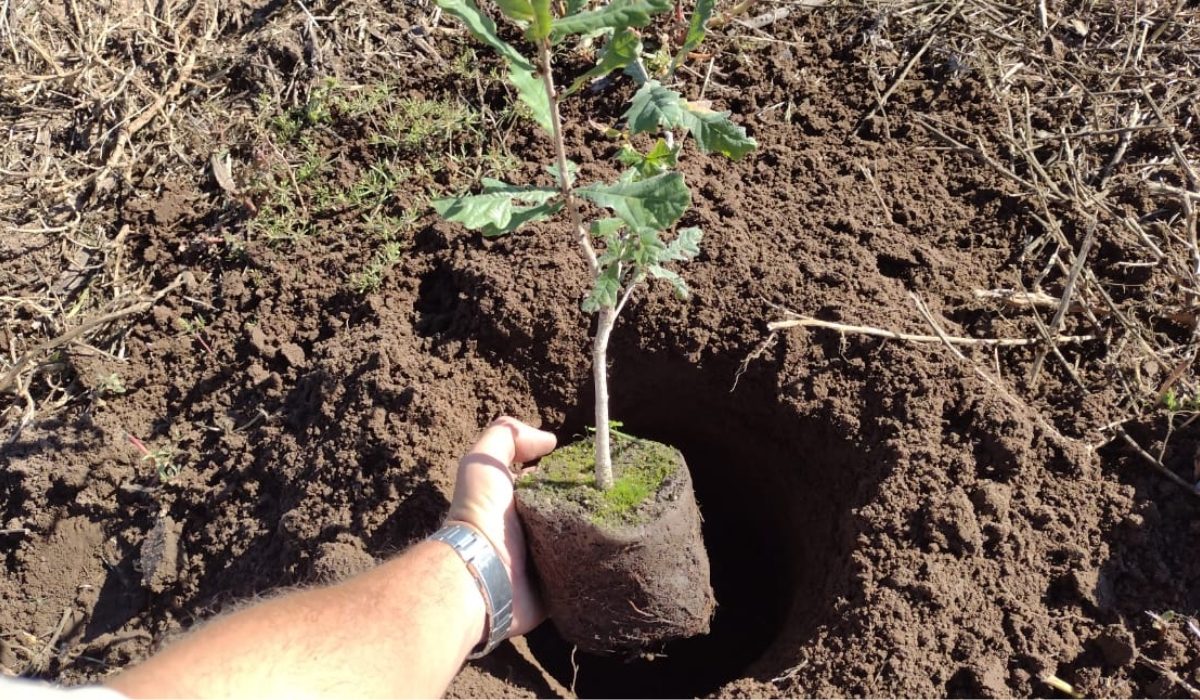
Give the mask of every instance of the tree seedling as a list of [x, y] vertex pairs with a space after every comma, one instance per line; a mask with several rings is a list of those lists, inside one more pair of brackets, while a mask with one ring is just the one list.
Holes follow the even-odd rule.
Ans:
[[179, 475], [181, 469], [174, 459], [175, 453], [171, 447], [165, 446], [152, 451], [148, 448], [142, 440], [131, 434], [127, 434], [128, 441], [141, 453], [143, 460], [149, 462], [155, 469], [160, 482], [168, 482]]
[[[724, 112], [713, 111], [703, 102], [692, 102], [646, 74], [640, 28], [650, 24], [653, 16], [674, 9], [672, 0], [615, 0], [591, 10], [586, 0], [495, 0], [503, 16], [518, 27], [535, 52], [532, 59], [499, 37], [495, 23], [470, 0], [437, 0], [444, 11], [457, 18], [476, 39], [492, 48], [504, 60], [509, 84], [553, 145], [555, 160], [545, 168], [556, 181], [556, 186], [518, 185], [484, 177], [480, 193], [435, 200], [434, 207], [441, 216], [490, 237], [505, 235], [526, 224], [547, 219], [565, 210], [572, 234], [591, 274], [591, 287], [581, 304], [584, 311], [598, 315], [592, 351], [595, 392], [595, 454], [596, 486], [605, 491], [613, 486], [607, 375], [607, 347], [616, 319], [637, 289], [655, 279], [669, 283], [680, 298], [688, 296], [688, 286], [668, 265], [696, 257], [703, 232], [697, 227], [680, 228], [668, 242], [663, 235], [675, 229], [692, 198], [678, 166], [687, 134], [701, 151], [739, 159], [757, 146]], [[621, 69], [641, 84], [623, 116], [620, 135], [624, 143], [616, 158], [627, 169], [613, 182], [579, 184], [577, 166], [567, 158], [560, 102], [594, 80]], [[570, 37], [605, 40], [594, 66], [559, 92], [553, 73], [554, 48]], [[660, 72], [668, 81], [679, 63], [703, 40], [715, 0], [698, 0], [681, 45]], [[585, 220], [584, 201], [608, 211], [611, 215]], [[636, 148], [633, 136], [651, 134], [653, 142], [646, 151]]]

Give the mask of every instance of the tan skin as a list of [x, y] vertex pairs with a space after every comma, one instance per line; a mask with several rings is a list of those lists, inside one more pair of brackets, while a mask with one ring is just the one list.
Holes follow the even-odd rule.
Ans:
[[[212, 621], [146, 661], [117, 675], [107, 685], [131, 697], [440, 697], [484, 633], [485, 604], [474, 579], [452, 547], [440, 542], [423, 542], [373, 569], [337, 585], [287, 594]], [[514, 590], [514, 622], [509, 636], [525, 634], [545, 617], [526, 572], [525, 540], [513, 506], [513, 465], [539, 458], [555, 448], [555, 436], [504, 416], [487, 427], [458, 466], [454, 496], [448, 519], [469, 523], [488, 537], [510, 573]]]

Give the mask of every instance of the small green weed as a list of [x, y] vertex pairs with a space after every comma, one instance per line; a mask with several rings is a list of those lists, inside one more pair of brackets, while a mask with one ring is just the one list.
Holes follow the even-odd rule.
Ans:
[[396, 102], [393, 111], [384, 119], [382, 131], [371, 138], [373, 144], [397, 149], [404, 152], [446, 147], [459, 139], [460, 134], [475, 129], [479, 122], [479, 114], [463, 103], [447, 100], [430, 100], [418, 98], [405, 98]]
[[[258, 169], [245, 188], [253, 217], [246, 222], [246, 239], [297, 245], [311, 237], [333, 233], [359, 239], [361, 233], [376, 246], [384, 246], [374, 252], [363, 270], [349, 277], [348, 286], [360, 291], [376, 290], [402, 250], [391, 243], [402, 242], [428, 206], [427, 199], [413, 194], [461, 186], [459, 181], [509, 173], [520, 165], [484, 127], [485, 115], [453, 95], [445, 97], [399, 97], [389, 80], [350, 86], [331, 79], [319, 83], [300, 107], [283, 108], [266, 95], [258, 97], [253, 166]], [[480, 73], [471, 51], [462, 58], [460, 69]], [[354, 145], [355, 159], [343, 158], [346, 151], [335, 145], [339, 142]]]
[[352, 288], [359, 294], [364, 294], [377, 291], [381, 285], [384, 275], [395, 263], [399, 261], [404, 247], [399, 242], [391, 241], [384, 244], [375, 254], [364, 270], [353, 276], [351, 283]]
[[392, 162], [376, 162], [367, 171], [346, 193], [343, 199], [345, 204], [352, 207], [378, 208], [384, 204], [392, 197], [393, 193], [411, 177], [411, 170]]
[[[336, 108], [347, 116], [356, 118], [379, 111], [384, 106], [392, 99], [392, 85], [385, 81], [372, 86], [353, 90], [354, 94], [341, 94], [334, 101]], [[345, 93], [352, 92], [348, 88]]]
[[195, 334], [205, 329], [207, 324], [203, 316], [197, 314], [190, 319], [180, 316], [175, 319], [176, 326], [183, 332], [189, 334]]
[[258, 214], [248, 222], [248, 232], [251, 237], [263, 238], [272, 242], [295, 242], [308, 236], [312, 231], [312, 225], [308, 216], [304, 214], [300, 206], [299, 193], [294, 192], [289, 183], [277, 183], [273, 188], [266, 204], [260, 208]]
[[1200, 412], [1200, 394], [1189, 394], [1180, 395], [1173, 388], [1167, 390], [1162, 396], [1160, 400], [1160, 406], [1170, 413], [1185, 412]]
[[[335, 79], [327, 79], [317, 88], [313, 90], [305, 104], [287, 110], [283, 113], [273, 117], [268, 122], [272, 130], [279, 139], [286, 142], [294, 141], [305, 130], [312, 127], [330, 123], [332, 119], [331, 105], [331, 95], [340, 89]], [[259, 96], [258, 105], [261, 112], [272, 108], [269, 96]]]
[[327, 158], [320, 153], [318, 145], [310, 139], [302, 136], [300, 143], [304, 150], [303, 158], [295, 170], [295, 177], [298, 184], [303, 184], [315, 179], [324, 170], [328, 163]]
[[115, 372], [100, 375], [97, 390], [98, 395], [102, 397], [121, 395], [126, 394], [126, 388], [122, 378], [119, 374]]
[[169, 445], [165, 445], [150, 451], [143, 441], [131, 434], [127, 434], [128, 441], [141, 453], [142, 460], [148, 462], [153, 466], [160, 481], [165, 482], [170, 481], [179, 475], [181, 468], [176, 459], [175, 447]]

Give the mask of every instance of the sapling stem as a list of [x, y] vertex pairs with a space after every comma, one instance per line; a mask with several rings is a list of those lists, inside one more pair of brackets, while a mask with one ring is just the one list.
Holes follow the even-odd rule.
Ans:
[[551, 67], [551, 53], [549, 40], [538, 41], [539, 69], [549, 100], [552, 128], [552, 136], [558, 173], [559, 186], [583, 255], [594, 277], [600, 272], [596, 254], [591, 242], [589, 232], [583, 221], [573, 190], [568, 169], [557, 91], [554, 85]]
[[607, 347], [617, 314], [616, 309], [610, 306], [601, 308], [598, 312], [598, 323], [592, 351], [595, 398], [595, 464], [596, 486], [602, 490], [610, 489], [613, 485], [610, 439], [609, 403], [607, 376]]
[[[617, 314], [616, 306], [604, 306], [597, 311], [598, 322], [592, 349], [593, 373], [595, 401], [595, 473], [596, 487], [602, 491], [613, 487], [607, 372], [607, 348]], [[574, 193], [568, 169], [558, 98], [553, 79], [550, 43], [544, 40], [538, 43], [539, 70], [549, 99], [553, 142], [558, 173], [559, 186], [582, 252], [593, 278], [598, 277], [601, 271], [595, 251], [591, 243], [589, 232], [583, 221]]]

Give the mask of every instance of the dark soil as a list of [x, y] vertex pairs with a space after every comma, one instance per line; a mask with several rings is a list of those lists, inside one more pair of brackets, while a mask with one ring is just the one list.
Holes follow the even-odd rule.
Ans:
[[[626, 471], [645, 467], [640, 460], [663, 460], [669, 469], [660, 484], [638, 505], [599, 521], [597, 508], [571, 500], [552, 467], [553, 454], [543, 459], [538, 472], [518, 483], [516, 503], [549, 617], [565, 641], [584, 652], [630, 656], [658, 653], [664, 643], [708, 634], [715, 605], [710, 579], [710, 564], [701, 533], [701, 515], [695, 500], [690, 472], [681, 454], [671, 447], [646, 441], [617, 438], [612, 448], [613, 475], [619, 485]], [[585, 441], [585, 454], [594, 443]]]
[[[573, 671], [570, 650], [547, 624], [528, 638], [532, 658], [509, 645], [463, 671], [451, 695], [547, 695], [567, 688], [597, 696], [775, 695], [970, 696], [1049, 695], [1043, 676], [1052, 672], [1090, 695], [1182, 695], [1163, 668], [1196, 685], [1200, 643], [1184, 622], [1200, 610], [1197, 501], [1143, 466], [1120, 442], [1096, 447], [1087, 431], [1108, 422], [1120, 395], [1115, 383], [1084, 398], [1072, 391], [1060, 364], [1048, 362], [1039, 389], [1011, 402], [940, 347], [821, 331], [786, 330], [756, 356], [780, 305], [826, 319], [928, 334], [909, 294], [917, 292], [952, 335], [1029, 337], [1032, 324], [973, 297], [973, 290], [1011, 286], [1036, 219], [995, 172], [967, 156], [936, 148], [910, 124], [916, 114], [959, 125], [998, 124], [1004, 120], [981, 74], [946, 75], [933, 52], [890, 98], [886, 116], [851, 134], [880, 91], [864, 70], [863, 19], [853, 11], [796, 7], [763, 41], [724, 42], [706, 96], [746, 125], [761, 146], [736, 165], [692, 153], [685, 170], [695, 201], [684, 223], [706, 230], [702, 256], [682, 270], [695, 295], [686, 302], [659, 288], [632, 300], [611, 341], [613, 413], [633, 433], [678, 446], [691, 466], [718, 607], [709, 635], [669, 645], [657, 659], [586, 659]], [[162, 286], [186, 269], [196, 277], [186, 292], [167, 296], [125, 335], [126, 361], [72, 347], [59, 358], [85, 388], [118, 371], [125, 392], [81, 401], [30, 425], [0, 451], [0, 527], [29, 529], [0, 535], [0, 665], [71, 684], [98, 679], [146, 656], [170, 636], [258, 592], [346, 576], [430, 533], [445, 515], [455, 460], [483, 424], [505, 412], [572, 438], [589, 424], [588, 319], [579, 309], [585, 269], [561, 227], [543, 226], [493, 241], [424, 217], [376, 292], [356, 293], [345, 284], [373, 255], [348, 217], [339, 233], [280, 243], [242, 236], [245, 213], [220, 192], [204, 169], [211, 152], [240, 143], [233, 127], [195, 150], [195, 168], [175, 171], [169, 182], [144, 182], [120, 209], [132, 264]], [[210, 78], [231, 83], [221, 107], [240, 115], [270, 69], [313, 77], [300, 48], [305, 17], [288, 4], [248, 12]], [[414, 5], [385, 3], [367, 24], [387, 31], [362, 45], [415, 58], [395, 77], [399, 94], [476, 97], [478, 91], [405, 42]], [[1174, 470], [1190, 464], [1200, 437], [1193, 425], [1166, 436], [1149, 418], [1128, 428]], [[52, 249], [43, 236], [4, 235], [0, 266], [13, 280], [33, 276]], [[971, 352], [971, 357], [1020, 385], [1035, 351]], [[357, 175], [365, 136], [319, 139], [347, 182]], [[578, 120], [591, 151], [580, 156], [584, 178], [605, 172], [617, 146]], [[126, 436], [173, 448], [179, 475], [163, 482]], [[322, 69], [361, 78], [358, 49], [325, 49]], [[1092, 385], [1106, 383], [1097, 348], [1063, 349]], [[1099, 270], [1122, 260], [1116, 228], [1100, 227]], [[614, 94], [601, 92], [580, 108], [599, 121], [616, 118]], [[520, 126], [508, 136], [515, 153], [545, 155]], [[208, 319], [200, 341], [175, 323], [199, 312]], [[243, 242], [237, 254], [209, 241], [227, 234]], [[501, 102], [504, 91], [479, 88], [479, 98]], [[697, 94], [703, 79], [687, 73], [684, 89]], [[438, 36], [446, 56], [464, 44]]]

